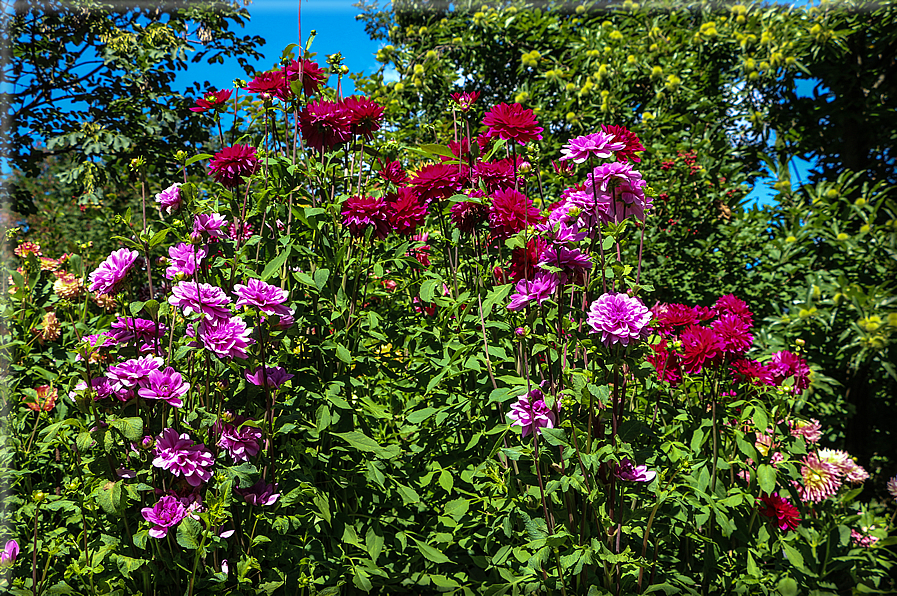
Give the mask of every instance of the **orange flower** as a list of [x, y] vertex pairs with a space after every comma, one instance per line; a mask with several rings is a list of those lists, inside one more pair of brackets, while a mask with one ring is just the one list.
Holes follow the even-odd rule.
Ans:
[[58, 395], [58, 390], [48, 385], [36, 387], [37, 396], [35, 401], [26, 401], [25, 405], [32, 410], [36, 412], [45, 411], [43, 412], [48, 412], [54, 408]]

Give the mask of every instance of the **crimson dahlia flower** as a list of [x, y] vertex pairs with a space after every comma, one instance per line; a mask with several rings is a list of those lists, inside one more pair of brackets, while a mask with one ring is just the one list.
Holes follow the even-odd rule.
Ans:
[[538, 208], [524, 194], [512, 189], [505, 189], [494, 192], [489, 214], [490, 229], [500, 238], [507, 238], [523, 230], [528, 226], [541, 223], [546, 220], [539, 212]]
[[386, 196], [389, 201], [387, 208], [387, 217], [390, 225], [396, 233], [404, 235], [413, 235], [418, 226], [424, 223], [427, 213], [427, 204], [420, 201], [412, 188], [404, 187], [398, 189], [397, 193], [392, 193]]
[[634, 162], [640, 162], [640, 158], [634, 153], [637, 151], [644, 151], [644, 147], [637, 136], [626, 128], [621, 126], [609, 125], [602, 125], [602, 131], [613, 136], [615, 141], [623, 143], [624, 147], [619, 150], [615, 150], [615, 155], [618, 162], [627, 162], [630, 158]]
[[243, 177], [250, 176], [256, 172], [259, 166], [259, 162], [256, 149], [251, 146], [238, 144], [224, 149], [214, 155], [210, 163], [210, 173], [216, 181], [229, 188], [233, 188], [239, 185]]
[[386, 237], [391, 230], [388, 218], [388, 207], [383, 199], [365, 196], [352, 196], [346, 202], [342, 211], [343, 225], [347, 226], [352, 234], [357, 237], [363, 237], [368, 227], [374, 226], [373, 238], [381, 239]]
[[195, 107], [188, 108], [192, 111], [198, 113], [203, 113], [210, 109], [215, 109], [220, 105], [224, 104], [232, 95], [232, 90], [213, 91], [207, 91], [201, 99], [197, 99]]
[[351, 123], [349, 111], [341, 104], [334, 102], [319, 100], [307, 104], [299, 114], [301, 133], [306, 145], [322, 152], [327, 151], [351, 138]]
[[373, 133], [379, 129], [383, 116], [384, 108], [369, 98], [361, 96], [350, 96], [343, 101], [344, 107], [348, 114], [350, 129], [352, 134], [362, 136], [369, 141], [373, 138]]
[[525, 109], [518, 103], [510, 104], [502, 103], [493, 107], [484, 117], [483, 124], [488, 127], [487, 136], [492, 137], [497, 136], [502, 139], [516, 141], [522, 145], [530, 141], [541, 140], [543, 128], [539, 126], [531, 109]]
[[771, 495], [763, 494], [759, 499], [762, 504], [758, 510], [760, 514], [773, 519], [780, 531], [795, 530], [800, 524], [801, 519], [797, 509], [789, 503], [786, 497], [779, 496], [777, 492]]
[[451, 222], [460, 230], [462, 234], [472, 234], [477, 227], [487, 219], [489, 210], [488, 206], [480, 203], [468, 202], [459, 202], [452, 205], [450, 215]]
[[285, 68], [287, 76], [291, 81], [299, 79], [301, 72], [303, 91], [307, 97], [316, 94], [321, 84], [327, 79], [327, 75], [326, 71], [320, 68], [317, 62], [313, 62], [306, 59], [294, 60]]

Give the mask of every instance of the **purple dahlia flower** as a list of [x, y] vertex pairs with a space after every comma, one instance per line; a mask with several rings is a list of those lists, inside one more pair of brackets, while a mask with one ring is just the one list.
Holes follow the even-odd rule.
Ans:
[[651, 319], [651, 313], [638, 298], [631, 297], [626, 294], [604, 294], [592, 303], [588, 317], [588, 322], [594, 333], [600, 333], [602, 342], [606, 347], [619, 343], [627, 347], [632, 340], [646, 339], [650, 329], [648, 325]]
[[167, 214], [169, 214], [181, 208], [182, 202], [182, 197], [180, 193], [180, 183], [173, 183], [170, 187], [155, 195], [156, 202], [160, 204], [160, 209]]
[[544, 401], [544, 395], [541, 389], [537, 388], [524, 395], [519, 396], [517, 403], [512, 405], [507, 417], [513, 421], [512, 425], [522, 426], [522, 438], [534, 431], [540, 434], [543, 427], [553, 428], [556, 422], [556, 415], [554, 411], [548, 408]]
[[170, 367], [166, 367], [164, 371], [156, 370], [151, 371], [144, 380], [140, 382], [141, 387], [138, 391], [138, 395], [145, 399], [157, 399], [165, 401], [174, 407], [182, 407], [183, 403], [181, 398], [189, 391], [190, 384], [184, 382], [182, 376]]
[[234, 492], [241, 495], [247, 503], [257, 506], [266, 506], [273, 505], [280, 498], [280, 493], [274, 492], [279, 489], [277, 484], [268, 484], [262, 479], [250, 487], [245, 489], [239, 488], [234, 488]]
[[234, 288], [234, 294], [239, 297], [235, 305], [237, 307], [244, 306], [253, 307], [269, 315], [289, 316], [293, 311], [284, 305], [288, 298], [288, 294], [285, 290], [250, 277], [245, 284], [237, 284]]
[[193, 313], [202, 314], [204, 318], [213, 320], [224, 319], [229, 319], [231, 315], [230, 311], [225, 307], [230, 303], [230, 299], [221, 288], [204, 283], [182, 281], [172, 288], [172, 295], [168, 300], [169, 304], [183, 309], [185, 316]]
[[211, 468], [214, 464], [214, 459], [211, 453], [205, 450], [205, 444], [195, 444], [187, 433], [180, 435], [173, 428], [165, 428], [158, 438], [153, 453], [154, 457], [152, 465], [156, 467], [168, 470], [176, 476], [183, 476], [191, 486], [196, 487], [210, 479], [212, 475]]
[[635, 466], [633, 462], [627, 458], [622, 458], [619, 465], [617, 465], [614, 472], [615, 476], [621, 480], [636, 482], [651, 482], [656, 476], [656, 471], [649, 471], [645, 465]]
[[187, 509], [176, 496], [163, 496], [153, 507], [143, 508], [141, 512], [145, 520], [153, 525], [148, 534], [157, 539], [165, 538], [170, 528], [177, 525], [187, 514]]
[[589, 157], [604, 158], [608, 158], [616, 152], [625, 149], [625, 143], [618, 141], [612, 134], [608, 134], [604, 132], [599, 132], [592, 134], [581, 136], [571, 140], [562, 148], [562, 156], [559, 161], [571, 160], [575, 163], [584, 163]]
[[122, 248], [114, 252], [90, 274], [90, 282], [89, 291], [99, 294], [108, 294], [113, 295], [119, 292], [128, 273], [139, 255], [138, 251], [133, 251], [126, 248]]

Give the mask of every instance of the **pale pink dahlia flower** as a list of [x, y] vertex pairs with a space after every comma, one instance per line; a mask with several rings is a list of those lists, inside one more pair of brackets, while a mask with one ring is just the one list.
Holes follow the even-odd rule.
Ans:
[[588, 322], [594, 333], [600, 333], [602, 342], [606, 347], [617, 343], [627, 346], [632, 342], [647, 338], [650, 331], [648, 324], [651, 319], [651, 311], [637, 298], [621, 293], [619, 294], [604, 294], [592, 303], [588, 317]]

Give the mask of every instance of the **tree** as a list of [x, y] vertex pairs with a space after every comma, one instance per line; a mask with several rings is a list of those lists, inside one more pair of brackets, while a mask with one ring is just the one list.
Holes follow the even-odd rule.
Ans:
[[[230, 28], [248, 19], [247, 10], [225, 2], [161, 2], [123, 5], [89, 0], [42, 0], [38, 2], [15, 1], [2, 36], [7, 59], [0, 70], [0, 79], [9, 91], [0, 95], [6, 128], [0, 147], [14, 167], [31, 176], [47, 154], [68, 160], [63, 182], [79, 182], [86, 190], [84, 201], [97, 198], [90, 190], [101, 186], [107, 178], [119, 177], [123, 166], [139, 154], [146, 162], [147, 169], [163, 168], [171, 162], [172, 149], [207, 142], [209, 133], [196, 118], [188, 118], [190, 103], [172, 87], [176, 73], [192, 62], [220, 62], [235, 55], [243, 68], [249, 72], [247, 59], [258, 57], [259, 36], [238, 37]], [[11, 188], [15, 211], [32, 208], [27, 197]]]

